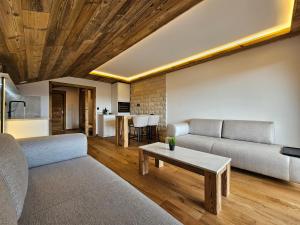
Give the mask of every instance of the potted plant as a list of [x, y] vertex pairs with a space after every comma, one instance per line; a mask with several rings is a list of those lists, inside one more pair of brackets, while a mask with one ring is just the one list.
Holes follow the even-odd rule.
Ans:
[[175, 148], [176, 142], [176, 138], [174, 137], [169, 137], [168, 140], [169, 146], [169, 148], [172, 152]]
[[108, 114], [108, 109], [105, 108], [107, 107], [105, 107], [102, 112], [105, 116], [106, 115]]

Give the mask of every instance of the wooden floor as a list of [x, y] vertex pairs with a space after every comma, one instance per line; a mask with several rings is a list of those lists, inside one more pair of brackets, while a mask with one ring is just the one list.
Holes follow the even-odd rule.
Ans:
[[84, 132], [83, 130], [78, 128], [79, 129], [73, 129], [57, 130], [53, 130], [52, 128], [52, 135], [66, 134], [79, 133], [84, 133]]
[[218, 216], [206, 212], [203, 207], [204, 195], [203, 184], [204, 180], [202, 176], [189, 172], [177, 167], [167, 164], [161, 168], [154, 167], [154, 160], [150, 160], [150, 167], [149, 174], [145, 176], [140, 176], [138, 172], [138, 147], [134, 146], [127, 149], [121, 147], [117, 147], [111, 139], [104, 139], [97, 137], [89, 138], [89, 154], [111, 169], [120, 176], [126, 180], [154, 201], [184, 224], [254, 224], [295, 224], [300, 225], [300, 185], [289, 183], [239, 170], [233, 169], [231, 177], [231, 193], [229, 197], [222, 199], [222, 210]]

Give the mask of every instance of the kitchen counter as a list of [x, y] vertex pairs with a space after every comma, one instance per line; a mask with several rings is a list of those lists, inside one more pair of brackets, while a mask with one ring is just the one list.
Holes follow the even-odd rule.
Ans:
[[107, 115], [99, 114], [99, 136], [104, 137], [108, 137], [115, 136], [115, 123], [116, 115], [110, 114], [111, 115]]
[[5, 133], [11, 134], [12, 135], [16, 138], [25, 138], [41, 136], [48, 136], [49, 134], [49, 119], [47, 118], [25, 118], [23, 119], [19, 118], [17, 119], [6, 119], [5, 122]]
[[47, 120], [47, 121], [50, 119], [46, 118], [13, 118], [11, 119], [6, 119], [6, 121], [17, 121], [32, 120]]

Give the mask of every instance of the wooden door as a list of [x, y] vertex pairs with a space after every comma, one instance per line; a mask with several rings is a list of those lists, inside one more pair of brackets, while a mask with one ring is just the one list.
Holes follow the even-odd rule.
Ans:
[[65, 128], [65, 118], [66, 98], [66, 93], [63, 91], [52, 91], [52, 134], [59, 134], [64, 132]]

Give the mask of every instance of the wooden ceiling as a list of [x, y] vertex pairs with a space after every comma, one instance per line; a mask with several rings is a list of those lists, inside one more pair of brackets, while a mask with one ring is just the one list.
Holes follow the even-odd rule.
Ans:
[[4, 64], [5, 68], [15, 82], [43, 80], [67, 76], [83, 77], [108, 82], [115, 82], [111, 79], [98, 77], [88, 75], [89, 72], [112, 58], [164, 25], [202, 0], [78, 0], [0, 0], [0, 64]]
[[[87, 74], [92, 70], [113, 58], [187, 10], [203, 0], [0, 0], [0, 64], [4, 65], [7, 71], [15, 82], [18, 83], [25, 80], [29, 82], [57, 78], [67, 76], [72, 76], [113, 83], [114, 79], [101, 77]], [[300, 33], [300, 0], [296, 0], [291, 33], [285, 37]], [[169, 70], [173, 71], [197, 64], [203, 61], [199, 61]], [[232, 53], [225, 52], [202, 62]], [[249, 48], [241, 46], [241, 50]]]
[[295, 3], [294, 12], [292, 26], [292, 32], [300, 32], [300, 0], [295, 0]]

